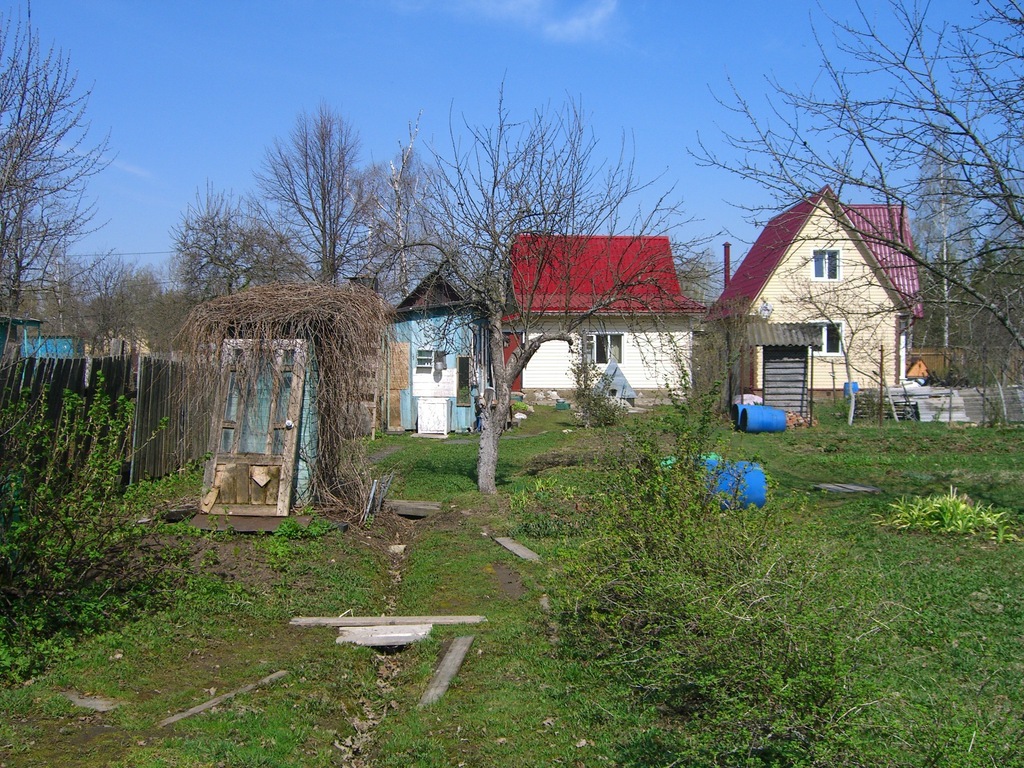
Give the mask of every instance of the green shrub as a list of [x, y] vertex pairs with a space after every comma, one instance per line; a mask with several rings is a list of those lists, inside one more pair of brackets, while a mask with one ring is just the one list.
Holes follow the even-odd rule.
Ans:
[[567, 536], [577, 532], [581, 529], [582, 523], [576, 498], [578, 491], [573, 485], [563, 484], [552, 478], [541, 478], [534, 481], [531, 488], [513, 493], [509, 501], [511, 517], [514, 521], [510, 531], [511, 535], [519, 537], [548, 538]]
[[926, 497], [902, 498], [890, 505], [890, 513], [886, 515], [875, 515], [876, 521], [883, 525], [899, 529], [912, 529], [946, 533], [983, 534], [999, 541], [1018, 540], [1012, 531], [1006, 512], [996, 511], [992, 506], [976, 503], [952, 487], [948, 493]]
[[[710, 494], [702, 457], [709, 449], [710, 409], [692, 410], [679, 402], [659, 430], [632, 433], [626, 450], [607, 471], [606, 480], [589, 499], [587, 514], [594, 529], [588, 541], [567, 557], [559, 600], [564, 646], [569, 653], [594, 660], [627, 681], [644, 700], [661, 706], [671, 727], [623, 748], [625, 764], [776, 765], [840, 764], [839, 754], [855, 752], [857, 714], [862, 701], [854, 669], [860, 650], [848, 617], [861, 614], [845, 603], [854, 591], [839, 583], [839, 567], [824, 553], [813, 553], [793, 547], [783, 518], [770, 506], [722, 511], [718, 498]], [[669, 448], [677, 461], [663, 461]], [[641, 755], [658, 753], [648, 764]]]
[[610, 395], [612, 382], [609, 377], [605, 376], [594, 363], [580, 359], [575, 359], [570, 366], [570, 372], [574, 381], [574, 416], [583, 427], [611, 426], [620, 422], [628, 409], [622, 401]]
[[114, 403], [102, 391], [102, 384], [89, 405], [79, 396], [66, 391], [57, 420], [47, 419], [42, 401], [24, 396], [0, 413], [0, 650], [0, 679], [15, 679], [31, 674], [64, 647], [74, 634], [100, 630], [155, 598], [176, 573], [184, 554], [177, 547], [165, 545], [148, 525], [138, 524], [141, 511], [122, 496], [122, 471], [131, 446], [132, 404], [123, 398]]

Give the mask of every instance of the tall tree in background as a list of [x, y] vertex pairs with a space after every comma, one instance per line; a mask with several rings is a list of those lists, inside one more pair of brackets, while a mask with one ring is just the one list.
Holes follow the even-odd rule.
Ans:
[[[443, 274], [458, 288], [474, 318], [482, 324], [495, 389], [493, 408], [483, 407], [477, 467], [479, 491], [495, 494], [499, 442], [509, 410], [512, 384], [542, 345], [555, 339], [572, 343], [576, 333], [595, 313], [621, 299], [631, 286], [623, 281], [617, 294], [574, 298], [591, 304], [573, 309], [553, 320], [531, 312], [530, 286], [517, 296], [513, 289], [513, 246], [522, 234], [531, 233], [531, 252], [525, 256], [538, 275], [552, 262], [572, 255], [545, 251], [551, 236], [568, 235], [657, 234], [666, 217], [677, 211], [663, 199], [655, 200], [647, 214], [630, 206], [647, 186], [636, 179], [631, 164], [620, 151], [617, 162], [609, 162], [598, 154], [598, 144], [577, 104], [569, 102], [552, 111], [539, 110], [526, 120], [515, 122], [500, 97], [496, 121], [490, 126], [465, 126], [465, 139], [452, 128], [450, 144], [444, 153], [435, 152], [435, 167], [431, 180], [432, 225]], [[516, 316], [514, 329], [524, 341], [506, 361], [504, 353], [506, 322], [511, 313]]]
[[186, 209], [179, 224], [173, 229], [174, 249], [172, 272], [177, 282], [190, 298], [197, 301], [238, 292], [249, 286], [298, 279], [304, 275], [302, 262], [284, 233], [267, 222], [261, 209], [253, 202], [239, 200], [229, 193], [217, 191], [208, 186], [204, 196], [197, 193], [195, 202]]
[[364, 174], [359, 165], [359, 137], [350, 124], [324, 104], [314, 113], [302, 112], [287, 140], [277, 139], [267, 151], [262, 171], [257, 174], [257, 182], [262, 195], [272, 207], [283, 230], [291, 237], [306, 260], [309, 278], [332, 285], [361, 275], [367, 264], [368, 209]]
[[15, 315], [22, 311], [28, 289], [42, 286], [71, 243], [87, 231], [94, 209], [84, 200], [87, 181], [106, 166], [107, 140], [90, 143], [85, 112], [90, 91], [78, 89], [77, 76], [63, 52], [42, 46], [30, 20], [24, 21], [0, 15], [0, 314]]
[[398, 155], [387, 164], [375, 164], [367, 170], [365, 187], [371, 223], [369, 243], [370, 262], [368, 266], [381, 294], [397, 303], [425, 276], [431, 262], [430, 249], [421, 244], [433, 239], [430, 230], [430, 220], [427, 210], [427, 198], [430, 182], [431, 169], [423, 163], [414, 148], [418, 132], [418, 124], [410, 127], [408, 142], [401, 145]]
[[[1019, 245], [1024, 238], [1024, 100], [1019, 96], [1024, 74], [1024, 6], [1017, 0], [985, 0], [974, 4], [977, 15], [973, 23], [959, 27], [923, 14], [927, 7], [907, 0], [892, 0], [886, 19], [895, 22], [894, 32], [882, 27], [860, 5], [844, 6], [856, 20], [828, 19], [831, 38], [818, 38], [821, 73], [807, 89], [790, 88], [775, 80], [763, 107], [734, 91], [727, 106], [737, 113], [744, 127], [729, 133], [725, 153], [702, 143], [695, 154], [708, 165], [723, 168], [759, 183], [776, 196], [774, 208], [782, 209], [829, 184], [841, 199], [890, 204], [894, 211], [911, 209], [927, 193], [924, 183], [953, 182], [966, 215], [960, 230], [947, 233], [953, 240], [975, 242], [977, 250], [936, 260], [895, 241], [889, 244], [907, 254], [958, 297], [960, 307], [989, 315], [1018, 349], [1024, 349], [1024, 260]], [[921, 168], [930, 161], [944, 178], [922, 178]], [[999, 276], [999, 280], [978, 280], [979, 270]]]

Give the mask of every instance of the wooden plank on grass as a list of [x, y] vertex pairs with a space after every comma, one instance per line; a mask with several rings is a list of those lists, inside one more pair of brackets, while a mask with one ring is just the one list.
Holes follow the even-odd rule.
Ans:
[[512, 539], [505, 537], [495, 537], [494, 541], [514, 554], [523, 559], [534, 561], [540, 561], [540, 556], [536, 553]]
[[290, 620], [290, 625], [307, 627], [318, 626], [349, 627], [391, 626], [400, 625], [429, 624], [447, 625], [480, 623], [488, 621], [485, 616], [476, 616], [442, 615], [440, 616], [397, 616], [385, 617], [381, 616], [371, 617], [348, 616], [336, 617], [296, 617]]
[[164, 727], [212, 708], [238, 695], [249, 692], [261, 686], [267, 685], [280, 679], [289, 674], [287, 670], [282, 670], [271, 674], [255, 683], [244, 686], [231, 692], [220, 695], [190, 709], [167, 718], [159, 723], [157, 727]]
[[441, 698], [458, 672], [473, 641], [475, 636], [462, 636], [455, 639], [439, 665], [419, 702], [419, 708], [432, 704]]
[[349, 643], [362, 646], [375, 647], [386, 647], [406, 645], [423, 640], [430, 634], [433, 625], [428, 624], [342, 627], [336, 642], [340, 644]]
[[815, 485], [815, 488], [829, 492], [840, 493], [880, 493], [881, 489], [871, 486], [853, 483], [824, 483]]

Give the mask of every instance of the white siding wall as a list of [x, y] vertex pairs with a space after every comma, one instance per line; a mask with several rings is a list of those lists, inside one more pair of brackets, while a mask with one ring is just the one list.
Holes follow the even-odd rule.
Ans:
[[[675, 386], [680, 382], [679, 369], [680, 362], [689, 370], [692, 354], [692, 321], [688, 318], [673, 318], [660, 322], [664, 329], [644, 331], [635, 329], [636, 323], [622, 318], [605, 320], [600, 327], [589, 331], [593, 333], [621, 333], [623, 337], [622, 360], [618, 361], [621, 369], [631, 386], [637, 390], [665, 389], [668, 384]], [[522, 385], [524, 389], [554, 389], [563, 395], [574, 386], [570, 371], [572, 360], [581, 353], [579, 341], [571, 348], [566, 342], [555, 341], [544, 344], [529, 362], [523, 374]]]

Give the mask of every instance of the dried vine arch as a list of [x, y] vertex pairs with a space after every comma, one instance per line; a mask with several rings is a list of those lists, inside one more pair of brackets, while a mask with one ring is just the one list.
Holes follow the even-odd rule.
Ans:
[[206, 301], [191, 310], [179, 334], [179, 347], [188, 359], [189, 391], [211, 393], [221, 388], [223, 356], [230, 340], [253, 340], [249, 353], [235, 374], [253, 384], [262, 371], [274, 370], [275, 340], [304, 339], [312, 361], [307, 367], [307, 385], [315, 388], [315, 410], [317, 417], [317, 448], [311, 464], [311, 498], [318, 507], [338, 513], [348, 513], [363, 508], [370, 483], [362, 442], [368, 416], [362, 403], [376, 395], [384, 360], [385, 342], [391, 328], [392, 310], [375, 292], [355, 284], [336, 286], [313, 283], [290, 284], [274, 283]]

